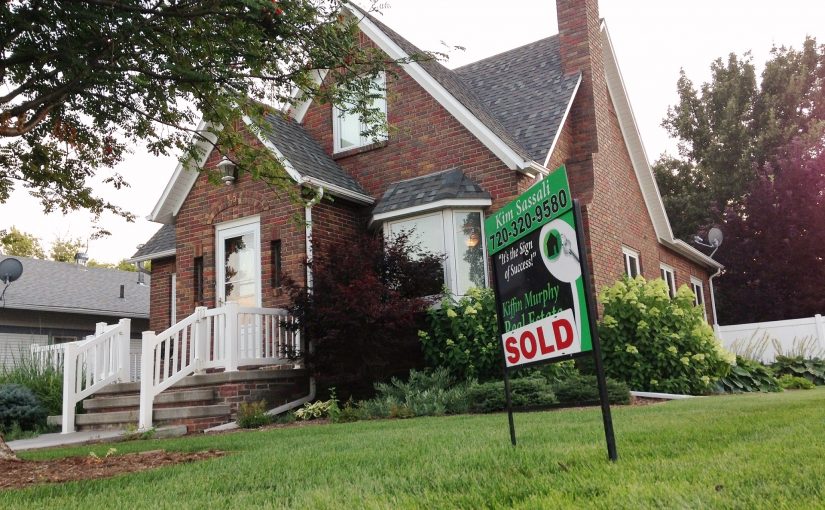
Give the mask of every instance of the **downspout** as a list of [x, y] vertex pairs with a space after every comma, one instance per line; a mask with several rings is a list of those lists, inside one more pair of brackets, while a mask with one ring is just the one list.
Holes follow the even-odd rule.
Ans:
[[[312, 269], [310, 263], [312, 259], [312, 207], [315, 205], [323, 198], [324, 190], [322, 186], [318, 186], [316, 194], [312, 199], [305, 202], [305, 234], [307, 261], [306, 285], [308, 293], [312, 293]], [[308, 402], [312, 402], [316, 396], [316, 382], [314, 377], [310, 376], [309, 381], [309, 393], [303, 397], [269, 410], [265, 413], [270, 416], [276, 416], [301, 406]], [[205, 433], [238, 429], [239, 425], [235, 421], [205, 430]], [[309, 345], [306, 347], [311, 351], [313, 346]]]
[[716, 309], [715, 300], [715, 293], [713, 283], [713, 279], [721, 274], [723, 268], [719, 268], [714, 274], [709, 277], [709, 284], [711, 299], [713, 318], [713, 328], [715, 333], [718, 338], [719, 336], [719, 327]]

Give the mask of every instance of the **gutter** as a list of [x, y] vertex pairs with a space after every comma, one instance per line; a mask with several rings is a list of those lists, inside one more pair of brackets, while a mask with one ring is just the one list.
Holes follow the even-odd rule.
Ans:
[[713, 328], [715, 333], [719, 336], [719, 326], [716, 308], [715, 301], [715, 292], [713, 284], [713, 279], [721, 274], [722, 268], [720, 267], [714, 274], [709, 277], [709, 284], [711, 300], [713, 317]]

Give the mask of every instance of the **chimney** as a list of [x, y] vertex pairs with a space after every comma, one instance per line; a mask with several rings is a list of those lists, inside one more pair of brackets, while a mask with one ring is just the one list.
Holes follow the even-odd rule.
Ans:
[[568, 75], [581, 72], [582, 80], [567, 120], [566, 128], [571, 131], [571, 144], [566, 164], [570, 178], [573, 194], [585, 204], [592, 201], [595, 167], [601, 139], [606, 136], [609, 119], [608, 114], [608, 99], [605, 79], [598, 0], [556, 0], [559, 34], [559, 47], [563, 72]]

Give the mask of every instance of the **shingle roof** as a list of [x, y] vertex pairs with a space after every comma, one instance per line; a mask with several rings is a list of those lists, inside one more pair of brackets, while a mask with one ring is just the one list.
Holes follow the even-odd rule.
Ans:
[[138, 259], [149, 260], [156, 257], [152, 255], [167, 253], [172, 250], [176, 250], [176, 231], [174, 225], [163, 225], [147, 242], [138, 248], [131, 260]]
[[[57, 262], [14, 256], [23, 264], [23, 274], [7, 288], [2, 305], [7, 309], [41, 310], [112, 316], [123, 318], [149, 318], [149, 298], [150, 280], [149, 275], [144, 275], [145, 285], [138, 284], [138, 273], [102, 268], [90, 268], [71, 263]], [[124, 285], [124, 298], [120, 298], [120, 285]]]
[[315, 178], [321, 181], [338, 186], [353, 192], [368, 196], [367, 192], [350, 175], [331, 159], [315, 140], [306, 132], [302, 126], [289, 117], [276, 113], [270, 113], [265, 118], [268, 125], [261, 128], [267, 137], [301, 175]]
[[541, 163], [545, 161], [579, 78], [579, 73], [564, 76], [560, 57], [558, 36], [554, 35], [453, 70], [516, 140], [529, 152], [530, 158]]
[[459, 169], [448, 170], [394, 183], [390, 185], [373, 211], [374, 215], [390, 212], [449, 199], [490, 199], [490, 194], [469, 178]]
[[[423, 59], [418, 64], [478, 119], [520, 156], [528, 160], [532, 159], [526, 149], [512, 135], [466, 83], [461, 80], [457, 74], [448, 69], [435, 59]], [[361, 11], [371, 21], [408, 55], [421, 55], [425, 53], [420, 49], [370, 14]]]

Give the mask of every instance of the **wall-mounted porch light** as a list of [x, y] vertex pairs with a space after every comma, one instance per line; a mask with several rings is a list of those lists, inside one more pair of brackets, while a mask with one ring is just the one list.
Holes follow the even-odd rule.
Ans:
[[217, 165], [217, 167], [220, 171], [222, 175], [221, 179], [227, 186], [233, 184], [236, 180], [236, 166], [227, 156], [223, 156], [221, 160]]

